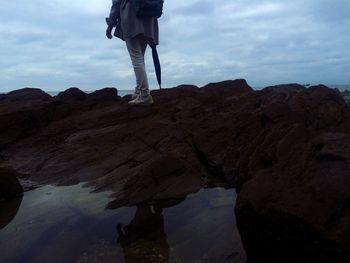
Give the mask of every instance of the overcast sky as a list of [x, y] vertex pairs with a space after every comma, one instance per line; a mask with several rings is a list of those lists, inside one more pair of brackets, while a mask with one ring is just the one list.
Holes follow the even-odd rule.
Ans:
[[[263, 86], [275, 84], [296, 82], [301, 83], [350, 84], [350, 0], [186, 0], [165, 0], [164, 15], [159, 19], [160, 31], [160, 44], [158, 48], [163, 72], [163, 86], [169, 87], [185, 84], [203, 85], [207, 83], [230, 79], [245, 78], [251, 86]], [[25, 87], [37, 87], [47, 91], [62, 90], [75, 86], [85, 90], [96, 90], [110, 85], [120, 89], [133, 89], [135, 82], [130, 60], [124, 42], [116, 38], [109, 40], [105, 37], [105, 18], [109, 13], [112, 0], [0, 0], [0, 93]], [[146, 57], [150, 82], [153, 88], [157, 88], [150, 49]]]

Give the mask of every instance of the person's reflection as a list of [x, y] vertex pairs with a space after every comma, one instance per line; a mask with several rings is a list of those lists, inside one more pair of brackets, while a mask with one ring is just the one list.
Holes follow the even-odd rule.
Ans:
[[0, 201], [0, 230], [2, 229], [10, 223], [16, 215], [19, 209], [20, 205], [22, 201], [22, 197], [18, 197], [20, 198], [12, 199], [13, 200]]
[[123, 250], [126, 263], [164, 263], [169, 262], [169, 247], [166, 234], [164, 230], [164, 218], [162, 213], [163, 208], [172, 206], [182, 201], [184, 199], [173, 202], [148, 202], [137, 205], [137, 209], [133, 219], [127, 226], [123, 227], [119, 224], [117, 225], [118, 241]]

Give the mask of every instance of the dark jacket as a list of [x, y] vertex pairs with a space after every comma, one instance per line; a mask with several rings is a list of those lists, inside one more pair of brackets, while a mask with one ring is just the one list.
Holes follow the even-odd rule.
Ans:
[[114, 34], [117, 37], [123, 40], [126, 38], [132, 38], [138, 35], [142, 34], [146, 38], [149, 43], [154, 45], [158, 45], [159, 41], [159, 37], [158, 20], [155, 18], [141, 18], [137, 17], [134, 11], [133, 6], [131, 0], [112, 0], [112, 5], [109, 17], [105, 19], [108, 25], [116, 28]]

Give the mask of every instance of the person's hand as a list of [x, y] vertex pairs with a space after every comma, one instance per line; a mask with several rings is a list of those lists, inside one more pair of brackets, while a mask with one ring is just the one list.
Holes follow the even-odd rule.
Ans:
[[113, 27], [109, 26], [108, 26], [106, 30], [106, 36], [108, 39], [112, 39], [112, 31]]

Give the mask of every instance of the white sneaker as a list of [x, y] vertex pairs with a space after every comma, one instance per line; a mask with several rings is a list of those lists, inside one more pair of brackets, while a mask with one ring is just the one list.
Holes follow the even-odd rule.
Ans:
[[140, 93], [134, 92], [134, 94], [132, 96], [132, 100], [136, 99], [138, 95], [139, 97]]
[[152, 97], [150, 94], [147, 96], [143, 96], [139, 95], [133, 100], [129, 101], [129, 104], [132, 105], [152, 105], [154, 102]]

